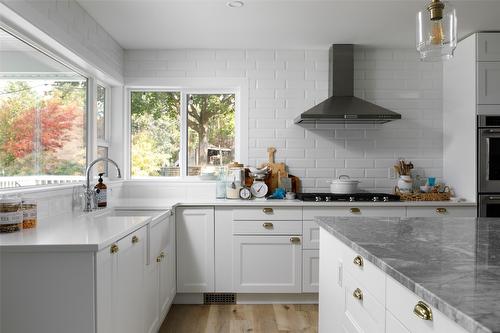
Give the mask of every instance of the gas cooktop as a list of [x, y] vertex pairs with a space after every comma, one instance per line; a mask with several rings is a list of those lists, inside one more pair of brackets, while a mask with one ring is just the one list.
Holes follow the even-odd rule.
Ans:
[[398, 195], [383, 193], [361, 193], [343, 194], [321, 193], [297, 193], [297, 199], [302, 201], [325, 202], [389, 202], [400, 201], [400, 197]]

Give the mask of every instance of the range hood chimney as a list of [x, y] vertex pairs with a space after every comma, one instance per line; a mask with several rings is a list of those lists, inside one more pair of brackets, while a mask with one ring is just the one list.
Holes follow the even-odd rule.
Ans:
[[329, 88], [329, 98], [310, 109], [304, 112], [293, 121], [297, 124], [304, 125], [327, 124], [343, 124], [350, 123], [365, 124], [384, 123], [401, 118], [400, 114], [361, 99], [354, 96], [354, 45], [350, 44], [334, 44], [330, 49]]

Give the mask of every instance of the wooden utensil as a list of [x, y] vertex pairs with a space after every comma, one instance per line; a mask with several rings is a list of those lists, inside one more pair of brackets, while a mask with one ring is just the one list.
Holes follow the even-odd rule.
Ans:
[[266, 181], [267, 186], [268, 184], [269, 192], [267, 193], [273, 193], [276, 188], [279, 187], [279, 181], [280, 177], [289, 177], [287, 172], [285, 163], [275, 163], [275, 157], [276, 147], [270, 147], [267, 149], [268, 155], [268, 162], [267, 164], [270, 171], [269, 175]]

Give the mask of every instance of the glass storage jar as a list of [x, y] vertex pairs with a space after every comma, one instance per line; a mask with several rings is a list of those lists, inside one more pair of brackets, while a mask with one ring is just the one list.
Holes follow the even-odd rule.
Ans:
[[26, 199], [22, 201], [23, 221], [23, 229], [35, 228], [37, 225], [37, 202], [34, 200], [30, 199]]
[[18, 231], [22, 229], [23, 217], [22, 207], [22, 203], [21, 199], [17, 198], [0, 198], [0, 233], [6, 233]]

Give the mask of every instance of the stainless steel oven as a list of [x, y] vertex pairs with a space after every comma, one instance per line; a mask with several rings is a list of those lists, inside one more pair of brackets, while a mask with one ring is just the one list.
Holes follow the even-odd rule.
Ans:
[[479, 195], [479, 215], [477, 216], [484, 217], [500, 217], [500, 194], [498, 195]]
[[496, 115], [480, 115], [478, 121], [478, 187], [478, 191], [480, 194], [485, 193], [498, 193], [500, 196], [500, 116]]

